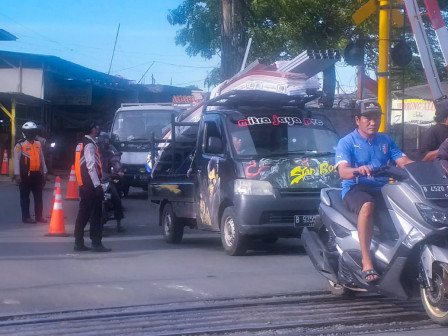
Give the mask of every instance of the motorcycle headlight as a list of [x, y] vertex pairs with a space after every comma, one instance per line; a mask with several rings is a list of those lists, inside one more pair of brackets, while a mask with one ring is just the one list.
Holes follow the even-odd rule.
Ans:
[[274, 191], [271, 183], [267, 181], [252, 180], [240, 179], [236, 179], [234, 185], [234, 193], [238, 195], [274, 195]]
[[421, 203], [416, 203], [417, 208], [424, 220], [428, 223], [436, 227], [441, 227], [448, 226], [448, 215], [447, 211], [434, 208], [425, 204]]

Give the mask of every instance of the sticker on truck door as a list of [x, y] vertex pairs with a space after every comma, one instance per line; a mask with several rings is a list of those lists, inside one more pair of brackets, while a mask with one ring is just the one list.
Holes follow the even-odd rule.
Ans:
[[199, 179], [200, 186], [199, 191], [199, 211], [201, 222], [207, 226], [212, 226], [212, 218], [211, 216], [217, 212], [219, 206], [220, 188], [219, 163], [219, 158], [213, 156], [208, 162], [206, 170], [206, 174], [203, 174]]

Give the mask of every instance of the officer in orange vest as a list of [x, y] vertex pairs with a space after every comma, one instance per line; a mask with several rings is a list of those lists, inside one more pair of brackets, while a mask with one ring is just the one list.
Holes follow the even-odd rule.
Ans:
[[[99, 134], [100, 129], [98, 124], [93, 121], [88, 121], [84, 128], [85, 135], [82, 141], [78, 144], [76, 149], [75, 166], [76, 177], [79, 187], [80, 201], [78, 214], [76, 219], [74, 232], [75, 240], [74, 251], [108, 252], [112, 250], [102, 245], [102, 226], [101, 222], [102, 208], [102, 203], [104, 196], [103, 186], [101, 184], [102, 170], [100, 157], [95, 139]], [[90, 218], [90, 238], [92, 242], [92, 247], [90, 248], [84, 245], [84, 229]]]
[[[43, 210], [42, 191], [46, 181], [47, 168], [45, 162], [42, 150], [42, 146], [40, 142], [36, 140], [37, 130], [37, 126], [34, 122], [30, 121], [22, 125], [22, 134], [24, 139], [19, 140], [15, 147], [14, 154], [14, 179], [19, 186], [20, 194], [20, 199], [22, 215], [22, 223], [35, 224], [36, 222], [47, 223], [47, 220], [43, 218], [42, 214]], [[35, 220], [31, 218], [29, 209], [30, 203], [30, 192], [33, 192], [35, 212]]]

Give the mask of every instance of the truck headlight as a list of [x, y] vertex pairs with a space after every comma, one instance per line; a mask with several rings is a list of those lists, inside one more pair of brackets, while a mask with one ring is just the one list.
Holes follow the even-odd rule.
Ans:
[[234, 193], [238, 195], [274, 195], [274, 191], [271, 183], [267, 181], [252, 180], [240, 179], [236, 179], [234, 185]]
[[428, 223], [436, 227], [441, 227], [448, 226], [448, 213], [444, 210], [437, 209], [422, 203], [416, 203], [416, 206], [424, 220]]

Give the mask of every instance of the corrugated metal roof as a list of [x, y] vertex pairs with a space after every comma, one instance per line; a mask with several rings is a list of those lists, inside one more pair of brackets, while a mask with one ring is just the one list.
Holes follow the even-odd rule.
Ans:
[[55, 56], [44, 55], [4, 51], [0, 51], [0, 68], [13, 68], [17, 67], [30, 68], [37, 68], [42, 69], [46, 72], [49, 72], [57, 74], [68, 80], [77, 80], [90, 83], [96, 85], [113, 88], [120, 88], [129, 83], [129, 80], [119, 77], [113, 76], [97, 71], [85, 67], [65, 60]]

